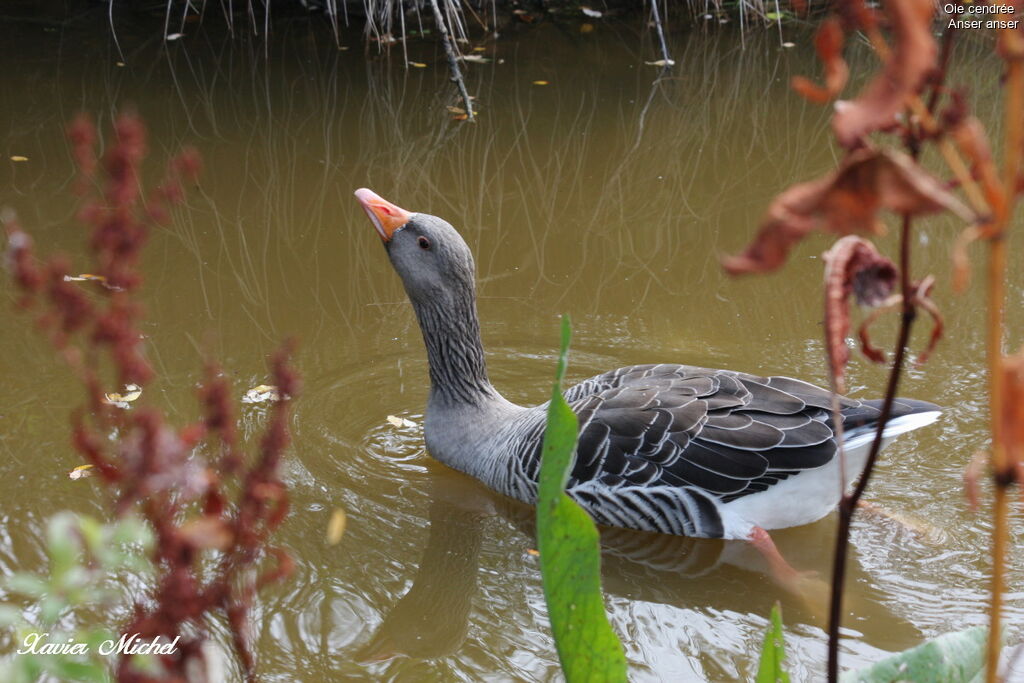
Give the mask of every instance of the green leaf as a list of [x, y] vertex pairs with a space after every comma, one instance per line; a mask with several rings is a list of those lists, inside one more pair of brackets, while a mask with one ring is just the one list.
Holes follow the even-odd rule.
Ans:
[[790, 683], [789, 675], [784, 669], [785, 652], [784, 645], [784, 635], [782, 623], [780, 606], [778, 602], [773, 605], [770, 615], [770, 623], [766, 632], [762, 648], [756, 683]]
[[104, 526], [95, 518], [83, 515], [79, 519], [79, 529], [87, 549], [93, 556], [97, 556], [104, 544]]
[[39, 577], [32, 574], [24, 573], [19, 573], [8, 577], [4, 583], [10, 591], [32, 598], [41, 598], [49, 592], [49, 584]]
[[50, 559], [50, 569], [52, 580], [56, 585], [60, 585], [63, 581], [65, 574], [79, 563], [78, 524], [74, 514], [66, 512], [59, 512], [51, 518], [48, 525], [48, 552]]
[[119, 521], [114, 529], [113, 539], [115, 543], [124, 544], [140, 544], [144, 550], [150, 549], [154, 543], [154, 535], [150, 527], [144, 522], [136, 516], [129, 516]]
[[17, 681], [37, 681], [42, 672], [41, 656], [34, 654], [15, 655], [14, 660], [15, 673]]
[[943, 635], [910, 649], [891, 656], [867, 668], [843, 674], [840, 678], [842, 683], [889, 683], [896, 680], [917, 681], [928, 681], [932, 683], [969, 683], [984, 667], [987, 631], [984, 627], [975, 627], [962, 631]]
[[773, 21], [779, 21], [785, 18], [785, 14], [781, 12], [769, 12], [764, 15], [766, 20]]
[[578, 430], [578, 419], [561, 394], [561, 384], [565, 371], [571, 332], [568, 318], [563, 316], [561, 350], [547, 418], [547, 425], [543, 440], [537, 511], [538, 546], [545, 598], [560, 660], [567, 681], [626, 681], [626, 662], [622, 646], [607, 620], [600, 583], [600, 556], [598, 532], [589, 515], [563, 492], [573, 463]]
[[12, 605], [6, 604], [0, 604], [0, 628], [10, 628], [22, 624], [24, 620], [22, 615], [22, 611]]
[[47, 627], [56, 623], [59, 619], [70, 606], [61, 594], [49, 594], [41, 598], [39, 605], [39, 619], [42, 626]]
[[41, 659], [45, 669], [62, 680], [71, 681], [80, 681], [90, 683], [106, 683], [111, 680], [105, 667], [97, 662], [75, 659], [65, 656], [48, 656]]

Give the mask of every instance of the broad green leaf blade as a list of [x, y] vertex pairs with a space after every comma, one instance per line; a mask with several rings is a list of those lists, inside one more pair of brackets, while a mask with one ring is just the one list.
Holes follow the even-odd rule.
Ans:
[[766, 632], [762, 647], [760, 663], [757, 674], [756, 683], [790, 683], [790, 678], [784, 668], [785, 653], [784, 638], [780, 606], [777, 601], [772, 607], [769, 626]]
[[932, 683], [967, 683], [976, 677], [984, 666], [987, 631], [984, 627], [975, 627], [963, 631], [942, 635], [913, 648], [891, 656], [867, 668], [843, 674], [840, 679], [844, 683], [889, 683], [896, 680], [925, 681]]
[[571, 333], [568, 318], [563, 316], [561, 351], [543, 440], [537, 511], [538, 545], [545, 597], [562, 668], [569, 683], [580, 681], [626, 681], [626, 663], [622, 646], [607, 620], [600, 583], [600, 557], [598, 532], [589, 515], [565, 494], [564, 487], [572, 467], [578, 431], [577, 418], [562, 396], [561, 390]]

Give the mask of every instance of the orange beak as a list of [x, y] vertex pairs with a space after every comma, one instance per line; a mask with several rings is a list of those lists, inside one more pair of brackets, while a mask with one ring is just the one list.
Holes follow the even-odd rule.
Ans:
[[382, 239], [386, 243], [390, 241], [394, 232], [409, 222], [413, 214], [389, 202], [367, 188], [359, 188], [354, 194]]

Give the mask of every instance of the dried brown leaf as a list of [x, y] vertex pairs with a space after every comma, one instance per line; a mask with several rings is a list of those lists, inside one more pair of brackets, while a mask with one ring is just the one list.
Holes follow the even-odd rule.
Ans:
[[809, 101], [821, 104], [826, 103], [838, 95], [846, 85], [849, 75], [849, 69], [842, 55], [844, 36], [841, 23], [837, 17], [830, 17], [823, 22], [816, 34], [814, 42], [816, 51], [824, 67], [824, 87], [819, 86], [809, 79], [798, 75], [792, 79], [791, 86], [795, 91]]
[[741, 254], [724, 258], [723, 265], [731, 275], [772, 271], [783, 264], [791, 248], [813, 230], [818, 229], [842, 235], [857, 233], [879, 234], [883, 231], [878, 215], [880, 208], [906, 214], [925, 214], [949, 210], [969, 220], [973, 217], [970, 211], [937, 179], [907, 155], [891, 150], [860, 149], [848, 155], [836, 171], [820, 179], [794, 185], [773, 199], [752, 243]]
[[916, 287], [916, 291], [914, 295], [914, 303], [929, 313], [933, 321], [933, 328], [927, 346], [916, 359], [916, 366], [923, 365], [927, 360], [944, 333], [944, 321], [937, 307], [930, 298], [930, 294], [935, 282], [934, 276], [929, 275], [920, 283]]
[[869, 331], [872, 324], [885, 313], [895, 310], [902, 303], [902, 296], [898, 294], [893, 294], [885, 302], [870, 313], [862, 322], [858, 329], [858, 337], [861, 343], [861, 349], [863, 354], [872, 361], [876, 363], [883, 363], [887, 360], [884, 351], [873, 344], [870, 338]]
[[893, 48], [881, 73], [869, 82], [859, 96], [851, 102], [837, 102], [837, 110], [832, 121], [833, 129], [840, 144], [848, 149], [860, 146], [868, 134], [893, 125], [897, 114], [903, 109], [908, 97], [916, 93], [936, 64], [938, 49], [932, 34], [931, 22], [935, 7], [933, 0], [903, 0], [885, 3], [886, 13], [893, 32]]
[[970, 244], [979, 239], [982, 233], [978, 226], [972, 225], [962, 231], [955, 240], [952, 251], [953, 273], [953, 289], [957, 292], [963, 292], [969, 284], [971, 275], [970, 263], [967, 248]]
[[849, 359], [849, 350], [845, 341], [850, 325], [849, 298], [852, 293], [862, 305], [876, 306], [888, 298], [897, 283], [898, 273], [896, 266], [890, 260], [879, 253], [873, 244], [857, 236], [846, 236], [837, 241], [825, 255], [825, 310], [826, 346], [831, 372], [837, 391], [845, 393], [845, 369]]
[[973, 176], [979, 180], [987, 202], [990, 207], [998, 206], [1003, 203], [1004, 192], [986, 135], [984, 127], [975, 116], [967, 116], [958, 122], [951, 130], [953, 138], [961, 150], [971, 163]]

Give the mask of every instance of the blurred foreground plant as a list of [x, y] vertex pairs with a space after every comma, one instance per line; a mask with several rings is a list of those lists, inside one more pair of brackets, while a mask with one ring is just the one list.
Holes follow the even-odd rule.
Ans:
[[[987, 319], [989, 395], [992, 437], [990, 464], [994, 483], [992, 586], [986, 674], [988, 682], [998, 681], [1005, 557], [1008, 537], [1008, 490], [1023, 480], [1024, 430], [1019, 429], [1023, 391], [1013, 388], [1022, 363], [1003, 355], [1007, 231], [1017, 199], [1024, 188], [1021, 161], [1024, 156], [1024, 33], [1019, 22], [1006, 22], [997, 31], [996, 51], [1005, 64], [1003, 168], [997, 169], [982, 124], [969, 113], [963, 91], [946, 85], [947, 68], [959, 29], [951, 21], [938, 45], [932, 35], [936, 5], [930, 0], [889, 0], [882, 11], [860, 0], [847, 0], [834, 4], [835, 13], [821, 25], [814, 43], [826, 70], [823, 87], [803, 78], [794, 78], [793, 89], [812, 102], [827, 103], [844, 90], [849, 72], [842, 54], [845, 35], [859, 31], [867, 37], [882, 66], [854, 100], [837, 102], [831, 125], [837, 142], [846, 153], [836, 171], [821, 179], [794, 185], [774, 199], [755, 239], [742, 254], [725, 259], [725, 268], [733, 274], [771, 271], [783, 264], [791, 247], [815, 229], [844, 235], [826, 255], [825, 282], [826, 353], [834, 391], [843, 391], [848, 352], [846, 338], [850, 322], [848, 298], [878, 309], [864, 320], [859, 331], [863, 351], [870, 360], [885, 362], [885, 355], [872, 344], [867, 329], [882, 311], [899, 310], [901, 322], [881, 415], [866, 467], [853, 488], [840, 502], [830, 610], [828, 680], [838, 680], [838, 646], [847, 550], [852, 517], [870, 479], [903, 369], [912, 325], [919, 311], [926, 311], [934, 320], [931, 338], [916, 361], [923, 362], [942, 334], [942, 320], [930, 296], [935, 278], [913, 279], [910, 273], [914, 218], [948, 210], [969, 223], [954, 244], [952, 279], [955, 288], [962, 289], [969, 278], [967, 244], [984, 239], [989, 246]], [[882, 233], [878, 210], [889, 209], [901, 218], [899, 257], [895, 264], [861, 236]], [[924, 146], [935, 146], [951, 179], [939, 178], [916, 162]], [[880, 134], [894, 134], [907, 153], [879, 147]], [[1024, 4], [1017, 0], [1012, 7], [1019, 16]]]
[[562, 395], [561, 385], [566, 367], [571, 331], [569, 318], [562, 316], [561, 347], [543, 441], [537, 505], [537, 534], [544, 593], [561, 665], [567, 681], [626, 681], [626, 663], [622, 646], [606, 617], [600, 578], [600, 551], [598, 531], [592, 519], [564, 490], [573, 463], [578, 431], [578, 419]]
[[[0, 627], [13, 630], [16, 649], [22, 651], [0, 664], [0, 679], [12, 683], [30, 683], [46, 673], [63, 680], [109, 681], [105, 652], [119, 641], [119, 637], [106, 627], [91, 627], [81, 623], [68, 624], [69, 618], [85, 611], [106, 611], [124, 599], [123, 594], [113, 588], [126, 570], [151, 576], [154, 568], [145, 554], [152, 551], [153, 537], [151, 530], [136, 517], [127, 517], [105, 525], [93, 518], [61, 511], [49, 520], [47, 534], [48, 574], [42, 577], [28, 573], [13, 574], [2, 583], [7, 590], [38, 604], [30, 623], [21, 609], [9, 604], [0, 604]], [[69, 643], [85, 645], [85, 652], [51, 652], [47, 644], [65, 645]], [[155, 671], [155, 662], [147, 655], [134, 655], [136, 667]]]
[[[31, 238], [9, 213], [3, 217], [8, 237], [7, 262], [21, 294], [19, 307], [35, 312], [35, 322], [86, 389], [87, 404], [72, 415], [73, 445], [104, 485], [112, 511], [118, 515], [139, 514], [152, 531], [153, 586], [149, 595], [135, 597], [134, 614], [120, 632], [145, 640], [178, 641], [174, 651], [154, 657], [145, 668], [122, 650], [115, 670], [119, 681], [164, 681], [205, 680], [212, 664], [206, 657], [206, 620], [215, 613], [225, 616], [240, 663], [248, 679], [254, 678], [255, 662], [249, 644], [248, 615], [255, 593], [265, 585], [290, 575], [294, 565], [284, 550], [271, 546], [269, 537], [287, 514], [287, 492], [278, 472], [288, 442], [289, 398], [296, 395], [299, 380], [289, 365], [290, 343], [274, 355], [271, 368], [279, 398], [270, 409], [267, 427], [256, 454], [245, 458], [239, 443], [229, 385], [211, 361], [200, 394], [204, 420], [181, 428], [172, 427], [156, 407], [133, 408], [103, 393], [104, 385], [136, 385], [139, 392], [153, 376], [140, 327], [143, 311], [138, 301], [141, 250], [153, 226], [167, 220], [168, 210], [182, 197], [184, 183], [194, 181], [199, 171], [198, 154], [188, 149], [171, 162], [166, 178], [148, 197], [142, 194], [139, 173], [146, 150], [145, 128], [137, 117], [127, 113], [116, 119], [112, 144], [101, 159], [96, 156], [96, 132], [91, 122], [81, 116], [68, 129], [80, 176], [77, 189], [85, 197], [78, 218], [90, 229], [89, 246], [93, 259], [88, 276], [74, 276], [69, 259], [56, 255], [41, 263], [35, 257]], [[91, 553], [96, 528], [83, 520], [81, 529]], [[67, 564], [68, 549], [50, 542], [62, 568]], [[269, 555], [274, 561], [260, 573], [253, 568]], [[40, 593], [44, 605], [58, 594], [48, 591]]]

